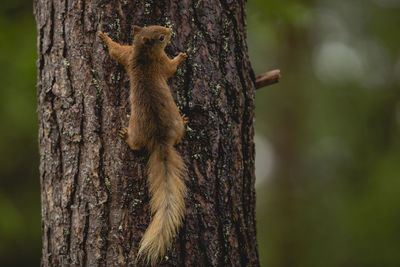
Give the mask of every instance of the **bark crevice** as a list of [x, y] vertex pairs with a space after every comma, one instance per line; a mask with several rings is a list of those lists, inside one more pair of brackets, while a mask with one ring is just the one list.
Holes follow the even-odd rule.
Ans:
[[67, 0], [60, 2], [49, 0], [34, 1], [38, 35], [38, 102], [43, 241], [42, 266], [141, 266], [136, 261], [136, 254], [141, 237], [148, 225], [150, 216], [146, 169], [147, 152], [133, 152], [118, 136], [118, 130], [127, 124], [129, 113], [129, 82], [122, 66], [111, 59], [95, 33], [100, 27], [119, 43], [128, 44], [132, 38], [130, 25], [166, 24], [173, 27], [175, 34], [167, 52], [171, 57], [180, 52], [186, 52], [189, 58], [169, 81], [175, 99], [179, 108], [190, 119], [184, 139], [177, 147], [187, 166], [188, 174], [186, 181], [188, 192], [184, 225], [161, 266], [259, 266], [257, 248], [254, 212], [254, 146], [253, 141], [254, 83], [245, 42], [244, 1], [230, 1], [191, 0], [178, 2], [164, 1], [133, 1], [112, 2], [100, 0], [75, 2]]

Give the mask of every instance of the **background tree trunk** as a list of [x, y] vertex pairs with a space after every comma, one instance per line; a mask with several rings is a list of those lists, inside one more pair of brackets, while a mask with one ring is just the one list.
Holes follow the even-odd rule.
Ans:
[[253, 134], [254, 90], [252, 70], [247, 55], [244, 1], [215, 1], [205, 0], [167, 1], [134, 1], [36, 0], [34, 4], [38, 36], [38, 101], [41, 190], [42, 194], [43, 266], [135, 266], [138, 244], [150, 221], [149, 201], [145, 172], [147, 157], [145, 152], [133, 152], [118, 136], [118, 130], [127, 124], [129, 111], [129, 81], [123, 67], [111, 59], [102, 43], [96, 36], [97, 29], [109, 32], [112, 39], [121, 43], [130, 43], [132, 39], [131, 26], [135, 24], [141, 26], [154, 24], [171, 26], [175, 33], [167, 52], [171, 57], [186, 50], [188, 57], [170, 82], [178, 108], [190, 118], [184, 141], [177, 147], [188, 167], [189, 175], [186, 181], [188, 188], [185, 222], [170, 251], [163, 261], [163, 265], [178, 266], [259, 266], [258, 259], [255, 224], [254, 153]]

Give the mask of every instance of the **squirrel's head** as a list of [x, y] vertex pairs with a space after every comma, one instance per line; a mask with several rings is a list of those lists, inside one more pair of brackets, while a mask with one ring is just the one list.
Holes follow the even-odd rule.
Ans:
[[159, 50], [163, 50], [170, 41], [172, 31], [168, 28], [160, 26], [151, 26], [145, 27], [133, 26], [134, 34], [134, 38], [133, 43], [135, 47], [139, 47], [147, 49], [155, 52]]

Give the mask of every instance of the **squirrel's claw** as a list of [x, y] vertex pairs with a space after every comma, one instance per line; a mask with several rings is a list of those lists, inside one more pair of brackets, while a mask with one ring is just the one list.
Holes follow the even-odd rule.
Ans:
[[119, 132], [119, 136], [124, 139], [126, 139], [128, 134], [128, 129], [126, 128], [122, 128]]
[[98, 32], [97, 30], [97, 36], [103, 40], [104, 42], [108, 37], [108, 35], [99, 30]]
[[186, 126], [189, 122], [189, 121], [188, 117], [184, 114], [181, 115], [184, 125]]

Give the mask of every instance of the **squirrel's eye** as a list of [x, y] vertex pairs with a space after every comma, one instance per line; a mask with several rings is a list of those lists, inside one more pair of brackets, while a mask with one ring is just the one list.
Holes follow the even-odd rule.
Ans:
[[160, 41], [162, 42], [164, 39], [164, 35], [161, 35], [159, 38]]

